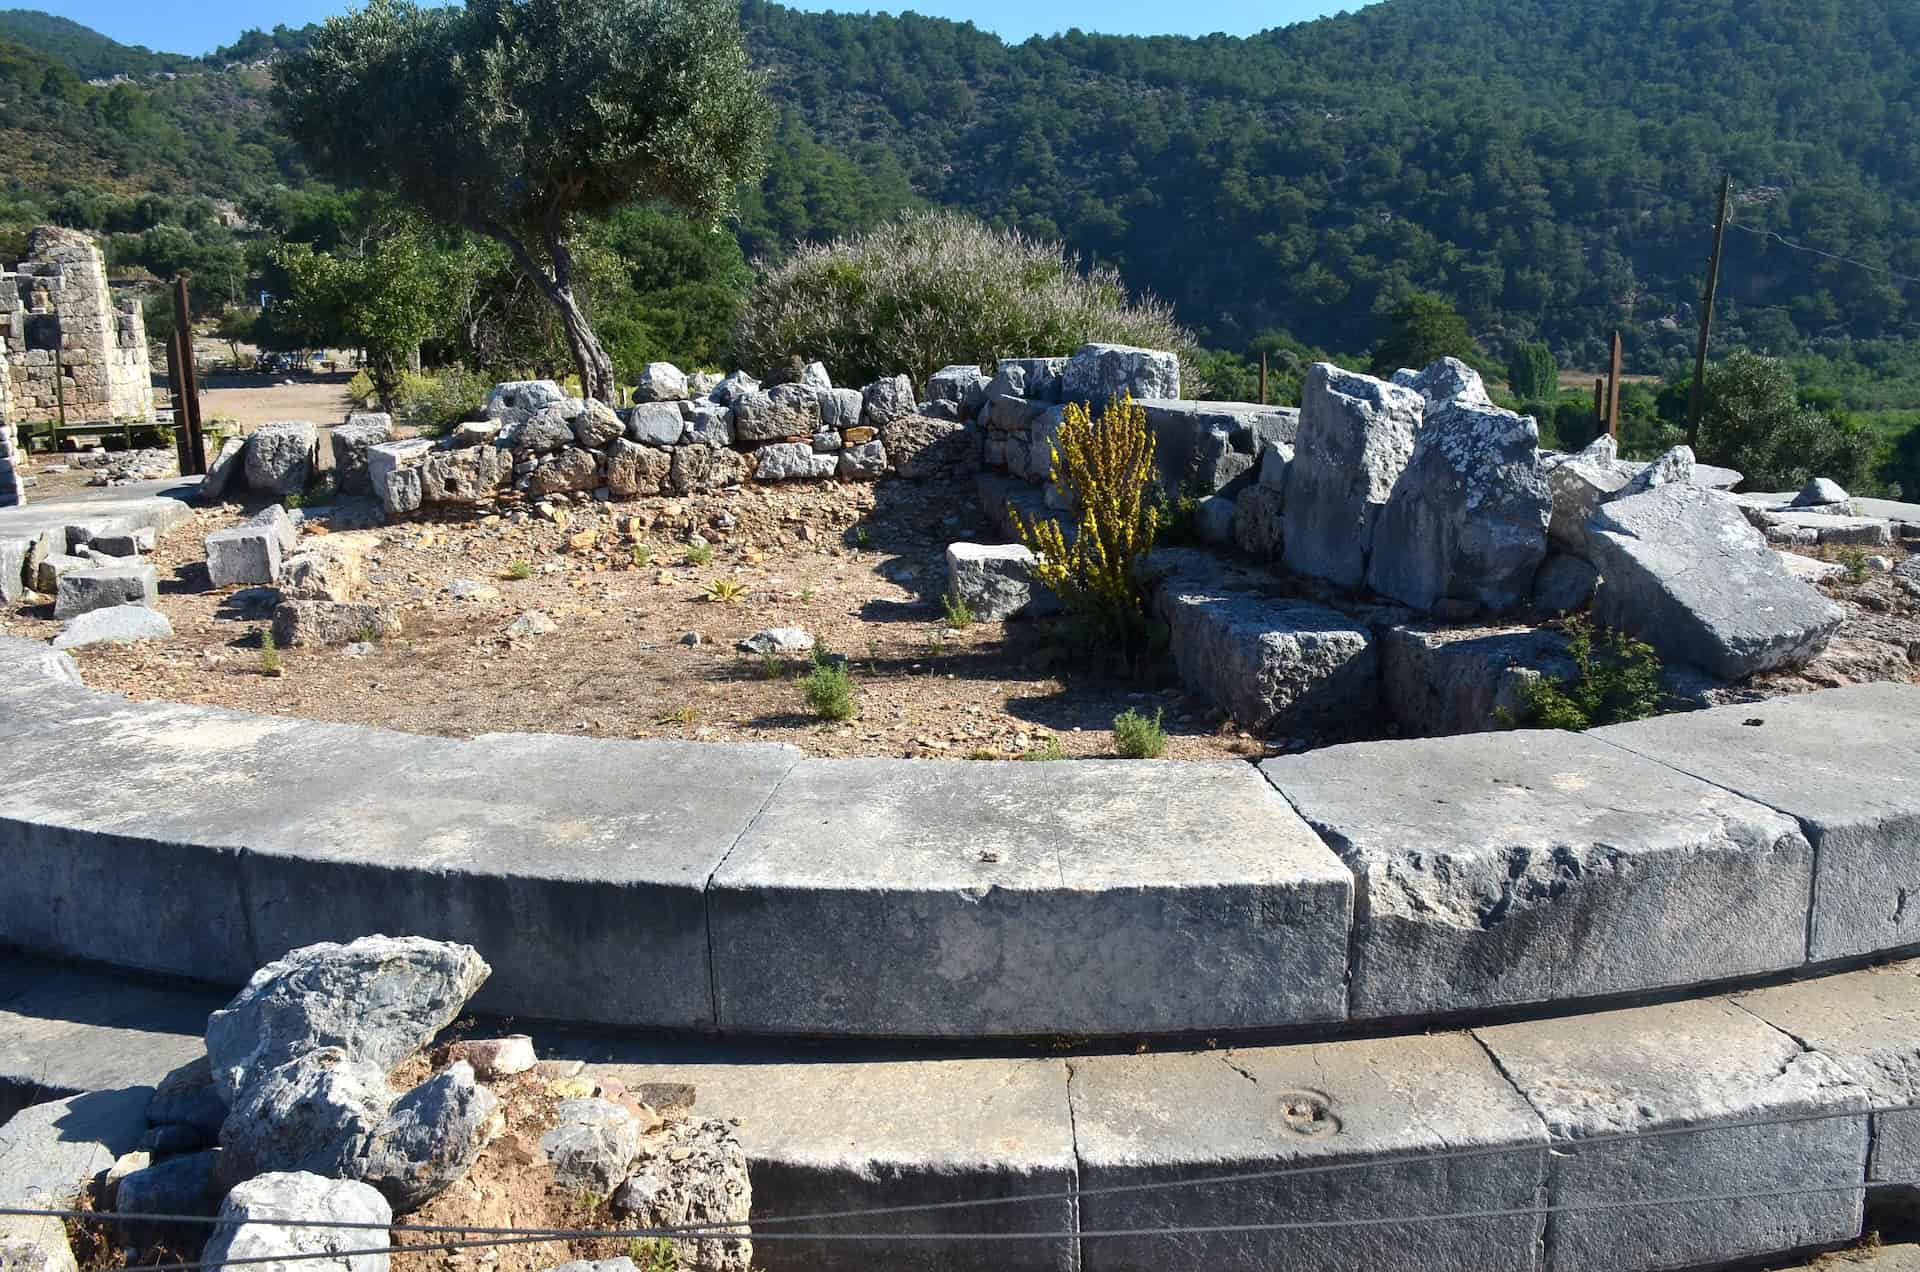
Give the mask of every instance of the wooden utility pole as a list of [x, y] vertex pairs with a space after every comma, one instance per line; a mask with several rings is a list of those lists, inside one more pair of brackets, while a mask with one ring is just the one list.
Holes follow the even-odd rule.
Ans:
[[1607, 389], [1606, 432], [1617, 439], [1619, 434], [1619, 406], [1623, 356], [1623, 345], [1620, 333], [1617, 329], [1613, 334], [1612, 339]]
[[190, 470], [183, 462], [183, 475], [205, 475], [207, 468], [191, 328], [187, 275], [183, 273], [174, 279], [173, 294], [179, 377], [175, 403], [176, 428], [185, 427], [188, 443], [187, 457], [191, 463]]
[[1269, 369], [1267, 352], [1262, 351], [1260, 355], [1259, 370], [1259, 402], [1264, 407], [1268, 402], [1268, 373]]
[[180, 334], [177, 325], [166, 341], [167, 374], [173, 406], [173, 431], [180, 472], [184, 475], [192, 474], [193, 465], [190, 438], [185, 419], [183, 382], [181, 377]]
[[1687, 445], [1697, 448], [1699, 429], [1704, 410], [1704, 375], [1711, 334], [1712, 321], [1730, 198], [1730, 174], [1723, 174], [1699, 334], [1687, 432]]

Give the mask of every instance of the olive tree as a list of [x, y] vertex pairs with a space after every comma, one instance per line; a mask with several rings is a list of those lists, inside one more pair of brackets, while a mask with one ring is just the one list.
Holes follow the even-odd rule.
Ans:
[[558, 313], [587, 397], [612, 399], [613, 365], [576, 293], [575, 235], [582, 218], [598, 219], [635, 200], [658, 199], [714, 224], [732, 214], [737, 187], [758, 177], [771, 112], [741, 40], [736, 0], [470, 0], [465, 8], [422, 7], [409, 0], [370, 0], [366, 7], [328, 21], [307, 50], [282, 63], [274, 98], [290, 132], [316, 168], [336, 181], [391, 193], [443, 225], [471, 230], [500, 242]]

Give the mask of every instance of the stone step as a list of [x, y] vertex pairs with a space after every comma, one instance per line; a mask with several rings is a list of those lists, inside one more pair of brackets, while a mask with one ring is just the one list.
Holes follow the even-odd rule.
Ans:
[[1174, 1035], [1281, 1029], [1331, 1031], [1358, 1020], [1482, 1022], [1489, 1012], [1685, 989], [1897, 950], [1920, 941], [1920, 907], [1905, 904], [1920, 851], [1920, 687], [1881, 684], [1665, 718], [1587, 737], [1539, 731], [1358, 744], [1252, 765], [1114, 761], [1041, 764], [804, 759], [792, 748], [509, 734], [458, 740], [124, 698], [89, 691], [45, 645], [0, 638], [0, 709], [11, 730], [0, 754], [0, 942], [49, 957], [89, 960], [231, 987], [292, 947], [386, 931], [470, 942], [498, 969], [475, 1008], [527, 1018], [700, 1033], [908, 1038]]
[[[671, 1042], [534, 1030], [538, 1053], [626, 1083], [692, 1082], [697, 1114], [737, 1119], [753, 1179], [758, 1264], [774, 1272], [885, 1268], [1064, 1272], [1203, 1267], [1212, 1272], [1486, 1272], [1639, 1272], [1774, 1257], [1858, 1240], [1872, 1207], [1911, 1204], [1920, 1175], [1920, 1113], [1888, 1110], [1920, 1098], [1920, 962], [1906, 962], [1751, 991], [1468, 1030], [1198, 1050], [990, 1055]], [[223, 996], [4, 955], [0, 960], [0, 1092], [49, 1096], [145, 1087], [200, 1051], [194, 1023]], [[65, 1109], [16, 1120], [0, 1138], [0, 1181], [24, 1175], [40, 1128], [66, 1126], [62, 1162], [84, 1148]], [[118, 1142], [138, 1133], [139, 1093], [84, 1101], [86, 1134]], [[1051, 1235], [848, 1243], [766, 1240], [776, 1231]], [[778, 1218], [916, 1205], [939, 1207], [798, 1225]], [[1118, 1237], [1142, 1229], [1262, 1224], [1273, 1230]]]

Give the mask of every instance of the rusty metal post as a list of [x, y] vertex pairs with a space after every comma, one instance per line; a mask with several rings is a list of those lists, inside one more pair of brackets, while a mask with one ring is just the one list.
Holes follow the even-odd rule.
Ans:
[[1265, 350], [1260, 353], [1259, 372], [1259, 401], [1262, 406], [1267, 405], [1269, 400], [1268, 384], [1269, 380], [1269, 367], [1268, 354]]
[[192, 474], [193, 462], [189, 433], [184, 416], [185, 393], [181, 376], [180, 333], [177, 324], [166, 340], [167, 373], [173, 409], [173, 434], [180, 471], [184, 475]]
[[1605, 412], [1605, 393], [1604, 380], [1596, 378], [1594, 385], [1594, 407], [1595, 437], [1607, 433], [1607, 422]]

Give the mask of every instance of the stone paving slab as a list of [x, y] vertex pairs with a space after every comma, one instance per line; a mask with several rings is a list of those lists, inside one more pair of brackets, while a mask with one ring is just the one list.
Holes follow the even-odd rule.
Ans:
[[1700, 781], [1579, 735], [1541, 730], [1357, 744], [1268, 760], [1260, 770], [1356, 873], [1350, 1015], [1356, 1019], [1406, 1016], [1623, 993], [1788, 968], [1804, 961], [1804, 921], [1813, 854], [1792, 819]]
[[1797, 818], [1816, 851], [1816, 876], [1809, 933], [1809, 957], [1820, 962], [1920, 942], [1920, 881], [1920, 686], [1881, 683], [1670, 716], [1596, 730], [1593, 737], [1692, 774]]
[[[1843, 1188], [1794, 1196], [1566, 1211], [1552, 1216], [1545, 1265], [1548, 1272], [1623, 1272], [1701, 1266], [1849, 1241], [1861, 1235], [1864, 1191], [1845, 1187], [1866, 1177], [1869, 1095], [1830, 1058], [1804, 1050], [1794, 1039], [1725, 999], [1707, 999], [1474, 1030], [1494, 1060], [1544, 1120], [1553, 1142], [1546, 1195], [1555, 1208], [1663, 1198], [1719, 1196], [1799, 1188]], [[1815, 1113], [1835, 1114], [1822, 1120], [1750, 1125], [1725, 1125]], [[1681, 1128], [1688, 1134], [1638, 1135]]]
[[[1866, 1091], [1875, 1109], [1920, 1104], [1920, 962], [1909, 961], [1847, 975], [1789, 984], [1736, 995], [1733, 1001], [1814, 1051], [1829, 1058]], [[1896, 1182], [1910, 1195], [1920, 1196], [1920, 1109], [1875, 1113], [1868, 1180]]]
[[[1156, 1227], [1307, 1222], [1525, 1208], [1539, 1205], [1546, 1174], [1546, 1134], [1539, 1120], [1468, 1034], [1449, 1034], [1182, 1054], [1084, 1057], [1070, 1060], [1072, 1107], [1081, 1163], [1082, 1231], [1124, 1231]], [[1315, 1272], [1336, 1267], [1375, 1272], [1520, 1272], [1537, 1267], [1545, 1217], [1531, 1214], [1505, 1218], [1149, 1238], [1084, 1238], [1082, 1263], [1088, 1272], [1153, 1268], [1204, 1268], [1212, 1272]], [[1098, 1189], [1325, 1166], [1343, 1169], [1224, 1184], [1099, 1195]], [[1511, 1151], [1440, 1162], [1379, 1159], [1511, 1146]]]
[[1247, 766], [1238, 763], [1102, 762], [999, 764], [954, 761], [802, 760], [714, 878], [709, 900], [720, 1025], [728, 1030], [913, 1036], [1155, 1032], [1336, 1020], [1342, 1016], [1352, 881], [1347, 871]]
[[[668, 1052], [652, 1063], [597, 1064], [594, 1068], [626, 1083], [687, 1082], [696, 1086], [695, 1115], [740, 1118], [738, 1134], [748, 1156], [757, 1218], [1042, 1195], [1045, 1200], [785, 1226], [787, 1231], [992, 1232], [1072, 1232], [1076, 1225], [1071, 1193], [1078, 1178], [1065, 1063], [1054, 1059], [948, 1059], [797, 1063], [685, 1062]], [[937, 1269], [941, 1272], [1070, 1272], [1079, 1266], [1072, 1238], [1050, 1240], [859, 1243], [757, 1241], [754, 1263], [772, 1272], [867, 1272], [882, 1268]], [[616, 1056], [639, 1049], [615, 1046], [603, 1049]]]
[[27, 1105], [86, 1091], [128, 1086], [150, 1087], [203, 1052], [201, 1037], [208, 1013], [226, 1004], [227, 994], [200, 988], [134, 983], [110, 973], [0, 955], [0, 1122]]

